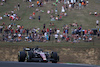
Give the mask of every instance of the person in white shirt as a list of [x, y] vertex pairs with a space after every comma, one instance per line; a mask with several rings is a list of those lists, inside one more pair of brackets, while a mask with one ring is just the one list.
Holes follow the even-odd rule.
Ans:
[[55, 40], [57, 43], [58, 35], [57, 34], [53, 35], [55, 36]]
[[95, 10], [94, 15], [97, 15], [97, 11], [96, 12]]
[[67, 4], [69, 4], [69, 1], [67, 1]]
[[87, 7], [89, 2], [89, 1], [87, 0], [86, 3]]
[[29, 0], [29, 2], [32, 2], [32, 0]]
[[69, 10], [71, 10], [71, 4], [69, 4]]
[[57, 33], [59, 36], [60, 31], [61, 30], [57, 29]]
[[97, 18], [96, 23], [96, 25], [99, 25], [99, 20]]
[[34, 7], [34, 4], [32, 3], [31, 7]]
[[0, 20], [2, 20], [3, 19], [0, 15]]

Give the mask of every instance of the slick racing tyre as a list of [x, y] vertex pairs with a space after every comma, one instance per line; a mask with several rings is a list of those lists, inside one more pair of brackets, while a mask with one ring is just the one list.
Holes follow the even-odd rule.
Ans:
[[23, 51], [19, 51], [18, 58], [19, 63], [20, 62], [24, 62], [25, 61], [26, 53]]
[[59, 61], [59, 57], [56, 52], [52, 52], [51, 57], [51, 58], [55, 59], [51, 62], [53, 63], [57, 63]]

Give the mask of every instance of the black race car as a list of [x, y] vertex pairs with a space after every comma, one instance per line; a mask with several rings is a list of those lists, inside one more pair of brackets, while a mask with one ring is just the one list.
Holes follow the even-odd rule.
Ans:
[[23, 61], [30, 62], [50, 62], [51, 61], [53, 63], [57, 63], [59, 61], [59, 57], [57, 53], [58, 52], [50, 52], [52, 53], [46, 52], [42, 52], [44, 51], [40, 48], [23, 48], [23, 51], [19, 51], [18, 54], [18, 61], [21, 62], [25, 62]]

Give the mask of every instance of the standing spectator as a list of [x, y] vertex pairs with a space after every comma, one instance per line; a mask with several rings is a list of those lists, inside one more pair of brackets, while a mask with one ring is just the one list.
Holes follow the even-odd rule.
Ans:
[[56, 0], [56, 5], [58, 2], [58, 0]]
[[84, 2], [82, 2], [82, 9], [84, 6]]
[[81, 2], [79, 2], [79, 11], [81, 8]]
[[18, 2], [18, 11], [20, 8], [20, 4]]
[[40, 16], [38, 16], [38, 19], [40, 23]]
[[0, 26], [0, 35], [2, 33], [3, 27], [4, 26]]
[[58, 36], [59, 35], [55, 34], [55, 42], [57, 42]]
[[18, 31], [19, 30], [15, 29], [15, 33], [17, 36]]
[[86, 2], [86, 6], [88, 6], [89, 1], [87, 0]]
[[43, 29], [45, 29], [45, 23], [43, 26]]
[[58, 11], [56, 6], [55, 13], [56, 15]]
[[17, 8], [15, 4], [14, 9], [14, 11], [17, 11]]
[[22, 35], [23, 31], [22, 27], [20, 30], [20, 34]]
[[29, 31], [28, 27], [26, 30], [27, 36], [28, 36]]
[[57, 35], [59, 35], [60, 31], [61, 30], [57, 29]]
[[29, 33], [29, 35], [30, 37], [32, 32], [30, 28]]
[[71, 9], [71, 4], [69, 4], [69, 12]]
[[97, 18], [96, 23], [96, 25], [99, 25], [99, 20]]
[[40, 1], [37, 1], [37, 5], [38, 7], [40, 3], [38, 2]]

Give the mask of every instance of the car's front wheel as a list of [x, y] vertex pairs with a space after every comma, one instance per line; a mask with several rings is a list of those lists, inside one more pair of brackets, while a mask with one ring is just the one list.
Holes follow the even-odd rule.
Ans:
[[26, 53], [23, 51], [19, 51], [18, 54], [18, 61], [20, 62], [24, 62], [25, 61]]

